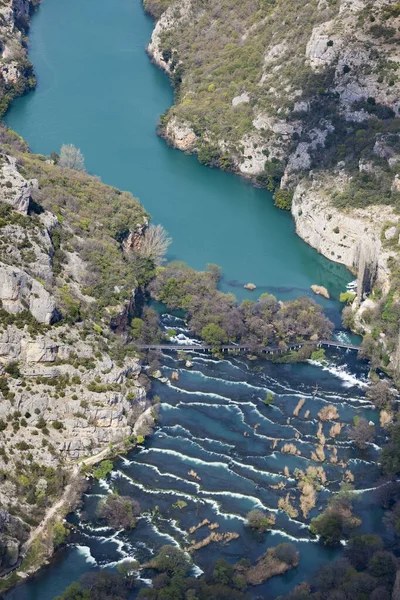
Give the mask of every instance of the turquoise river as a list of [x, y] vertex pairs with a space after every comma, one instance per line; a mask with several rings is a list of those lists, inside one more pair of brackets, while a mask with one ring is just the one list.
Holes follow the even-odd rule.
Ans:
[[[161, 396], [161, 425], [141, 449], [116, 462], [112, 476], [87, 490], [82, 509], [68, 517], [77, 527], [69, 543], [39, 575], [8, 593], [7, 600], [51, 600], [87, 570], [114, 567], [129, 556], [145, 562], [162, 544], [171, 543], [185, 547], [190, 543], [189, 528], [206, 518], [218, 523], [220, 532], [238, 532], [239, 538], [226, 545], [211, 544], [194, 554], [197, 575], [220, 556], [233, 563], [244, 556], [254, 560], [272, 545], [291, 540], [301, 553], [300, 566], [285, 576], [278, 577], [250, 592], [253, 597], [273, 598], [313, 575], [318, 566], [334, 556], [308, 534], [307, 521], [302, 515], [292, 519], [278, 509], [278, 499], [290, 492], [298, 499], [294, 471], [313, 464], [312, 453], [317, 443], [318, 413], [327, 403], [336, 404], [344, 428], [336, 439], [329, 436], [330, 422], [322, 425], [329, 444], [324, 468], [328, 477], [317, 504], [323, 507], [347, 469], [355, 476], [357, 514], [362, 515], [364, 531], [377, 528], [379, 515], [371, 511], [372, 489], [378, 480], [377, 445], [371, 445], [361, 454], [347, 438], [346, 428], [357, 414], [376, 421], [376, 414], [364, 398], [368, 366], [355, 359], [354, 353], [330, 353], [328, 364], [280, 365], [237, 358], [218, 361], [195, 350], [192, 370], [186, 369], [170, 351], [164, 354], [163, 372], [167, 376], [177, 369], [180, 379], [166, 385], [156, 382], [152, 392]], [[253, 297], [242, 288], [247, 281], [257, 284], [257, 292], [270, 291], [282, 299], [310, 293], [311, 284], [326, 285], [333, 299], [320, 301], [340, 329], [339, 294], [353, 276], [343, 267], [327, 261], [295, 235], [291, 215], [274, 208], [270, 193], [254, 188], [238, 177], [201, 166], [195, 158], [170, 148], [156, 134], [157, 120], [174, 99], [168, 78], [152, 64], [145, 52], [154, 21], [144, 14], [140, 0], [44, 0], [32, 20], [30, 54], [38, 79], [37, 90], [13, 103], [5, 122], [28, 141], [32, 151], [47, 155], [69, 142], [81, 148], [89, 171], [100, 176], [104, 182], [133, 192], [150, 212], [155, 223], [162, 223], [173, 239], [168, 258], [183, 260], [199, 270], [212, 261], [223, 268], [222, 288], [241, 297]], [[97, 501], [115, 488], [138, 499], [145, 514], [132, 532], [107, 530], [96, 518]], [[246, 512], [255, 507], [276, 513], [275, 531], [263, 536], [252, 534], [245, 525]], [[174, 327], [183, 346], [190, 340], [184, 321], [165, 314], [162, 319], [165, 328]], [[297, 444], [297, 455], [285, 454], [283, 447], [286, 442]], [[274, 406], [265, 406], [264, 399], [268, 390], [275, 394]], [[306, 403], [297, 417], [292, 412], [301, 397]], [[201, 479], [194, 481], [187, 475], [193, 468]], [[183, 511], [175, 506], [179, 498], [188, 504]], [[207, 534], [200, 530], [193, 537], [200, 539]]]

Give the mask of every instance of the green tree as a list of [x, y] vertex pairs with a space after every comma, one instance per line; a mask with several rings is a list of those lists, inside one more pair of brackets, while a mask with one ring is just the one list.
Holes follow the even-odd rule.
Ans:
[[220, 327], [221, 326], [211, 323], [202, 328], [201, 336], [207, 344], [213, 346], [217, 346], [227, 344], [229, 340], [228, 335], [225, 330]]
[[134, 318], [133, 320], [132, 318], [130, 332], [133, 339], [136, 340], [141, 338], [144, 324], [142, 319], [138, 318]]
[[53, 544], [55, 548], [56, 548], [65, 542], [66, 538], [68, 535], [68, 530], [66, 529], [62, 523], [58, 522], [54, 524], [53, 529]]
[[98, 467], [94, 469], [93, 474], [94, 477], [99, 480], [104, 478], [112, 471], [113, 467], [113, 463], [109, 460], [104, 460], [106, 461], [102, 461]]
[[274, 194], [274, 205], [281, 209], [290, 211], [291, 209], [293, 196], [293, 192], [289, 190], [279, 189]]
[[174, 546], [170, 545], [164, 545], [160, 550], [156, 557], [150, 562], [151, 567], [159, 571], [173, 575], [182, 572], [186, 573], [192, 565], [192, 562], [185, 552]]

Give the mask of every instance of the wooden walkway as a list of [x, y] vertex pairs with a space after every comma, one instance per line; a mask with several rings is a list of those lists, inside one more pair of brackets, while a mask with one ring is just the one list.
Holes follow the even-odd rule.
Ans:
[[202, 344], [195, 345], [173, 344], [143, 345], [139, 345], [138, 348], [145, 350], [188, 350], [209, 351], [217, 348], [223, 351], [229, 351], [231, 350], [245, 352], [261, 352], [269, 354], [273, 354], [286, 352], [288, 350], [297, 350], [304, 346], [312, 346], [334, 348], [339, 348], [347, 350], [352, 350], [359, 351], [361, 347], [351, 344], [347, 344], [330, 340], [321, 340], [317, 341], [310, 341], [288, 344], [286, 351], [276, 346], [253, 346], [237, 344], [231, 344], [218, 346], [214, 346]]

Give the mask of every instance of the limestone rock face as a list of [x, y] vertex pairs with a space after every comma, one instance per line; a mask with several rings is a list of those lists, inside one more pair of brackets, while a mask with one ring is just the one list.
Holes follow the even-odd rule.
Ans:
[[0, 171], [0, 201], [10, 204], [14, 209], [23, 214], [27, 215], [31, 194], [32, 188], [37, 186], [37, 181], [29, 182], [18, 172], [16, 165], [16, 158], [3, 154], [0, 158], [1, 162]]
[[234, 107], [244, 103], [248, 103], [250, 100], [250, 96], [245, 92], [240, 95], [233, 98], [232, 101], [232, 106]]
[[197, 137], [193, 130], [188, 123], [183, 122], [179, 122], [175, 117], [168, 124], [166, 130], [166, 135], [168, 140], [171, 141], [174, 146], [181, 150], [185, 151], [189, 151], [193, 149], [197, 141]]
[[191, 0], [182, 0], [182, 1], [169, 7], [161, 17], [154, 28], [150, 42], [148, 46], [147, 51], [157, 65], [168, 73], [170, 73], [170, 69], [168, 63], [164, 58], [161, 51], [161, 37], [164, 32], [178, 25], [182, 25], [189, 20], [190, 23], [192, 9]]
[[342, 48], [343, 41], [332, 35], [333, 23], [331, 22], [326, 22], [314, 28], [306, 49], [306, 55], [310, 65], [314, 71], [318, 71], [333, 63]]
[[28, 308], [36, 320], [41, 323], [50, 324], [55, 318], [57, 314], [56, 306], [54, 297], [49, 294], [42, 284], [31, 277], [23, 271], [15, 267], [0, 263], [0, 298], [6, 311], [12, 314], [16, 314]]
[[[26, 424], [8, 440], [12, 446], [28, 437], [32, 446], [31, 450], [37, 462], [54, 467], [61, 456], [67, 461], [98, 453], [111, 443], [120, 443], [132, 435], [134, 427], [142, 413], [150, 407], [145, 390], [139, 380], [141, 366], [138, 359], [129, 357], [116, 364], [107, 353], [94, 352], [97, 340], [94, 334], [89, 335], [88, 341], [82, 342], [79, 327], [64, 325], [49, 329], [44, 335], [32, 336], [27, 329], [9, 325], [0, 335], [0, 369], [13, 395], [11, 399], [3, 398], [0, 404], [0, 418], [5, 422], [10, 411], [17, 409], [25, 416]], [[52, 454], [43, 450], [41, 434], [33, 435], [40, 414], [48, 425], [48, 439], [58, 452]], [[4, 366], [12, 360], [18, 362], [20, 373], [29, 387], [20, 385], [22, 380], [13, 378], [4, 373]], [[138, 422], [148, 429], [151, 421], [147, 420]], [[53, 422], [62, 422], [62, 429], [52, 427]], [[58, 391], [54, 386], [54, 382], [60, 382]], [[4, 466], [0, 456], [0, 469]], [[2, 501], [0, 485], [0, 506]], [[47, 384], [51, 378], [53, 385]]]
[[335, 189], [331, 190], [333, 185], [341, 186], [340, 173], [334, 179], [329, 179], [329, 192], [327, 182], [314, 180], [312, 186], [308, 183], [299, 183], [295, 190], [292, 206], [292, 213], [295, 220], [297, 233], [309, 244], [331, 260], [345, 265], [356, 274], [364, 258], [368, 262], [375, 256], [377, 272], [376, 276], [377, 280], [383, 287], [384, 291], [388, 290], [390, 279], [390, 270], [388, 266], [388, 258], [395, 254], [382, 246], [381, 233], [387, 222], [399, 222], [398, 217], [391, 211], [390, 207], [380, 206], [378, 212], [374, 206], [367, 209], [354, 209], [350, 212], [340, 211], [332, 206], [330, 202], [330, 195]]
[[43, 337], [34, 341], [27, 342], [25, 346], [25, 360], [28, 362], [53, 362], [56, 360], [58, 352], [58, 345], [54, 342]]
[[6, 570], [16, 564], [18, 559], [19, 554], [20, 542], [25, 540], [27, 538], [27, 534], [22, 522], [17, 518], [10, 515], [5, 509], [0, 509], [0, 571]]

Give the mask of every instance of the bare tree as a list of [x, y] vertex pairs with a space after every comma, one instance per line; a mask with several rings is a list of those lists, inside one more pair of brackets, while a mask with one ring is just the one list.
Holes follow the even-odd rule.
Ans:
[[263, 511], [256, 509], [250, 511], [247, 515], [247, 523], [249, 527], [256, 530], [260, 533], [262, 533], [269, 529], [271, 526], [275, 524], [275, 516], [271, 514], [267, 516]]
[[99, 503], [97, 511], [99, 516], [107, 521], [111, 527], [117, 529], [122, 528], [127, 529], [136, 527], [136, 517], [140, 515], [141, 508], [138, 502], [132, 498], [127, 496], [120, 496], [116, 494], [111, 494]]
[[366, 395], [367, 399], [373, 402], [378, 410], [385, 409], [390, 410], [397, 396], [387, 380], [380, 380], [375, 383], [367, 390]]
[[150, 225], [145, 232], [140, 245], [139, 252], [143, 257], [152, 259], [157, 265], [161, 264], [169, 246], [173, 240], [167, 236], [169, 235], [161, 225]]
[[64, 167], [84, 172], [85, 170], [84, 159], [83, 155], [80, 150], [71, 144], [63, 144], [60, 151], [59, 166]]
[[375, 434], [373, 424], [369, 424], [367, 420], [361, 417], [356, 420], [354, 426], [350, 429], [349, 436], [355, 443], [359, 448], [364, 449], [368, 443], [373, 442]]

